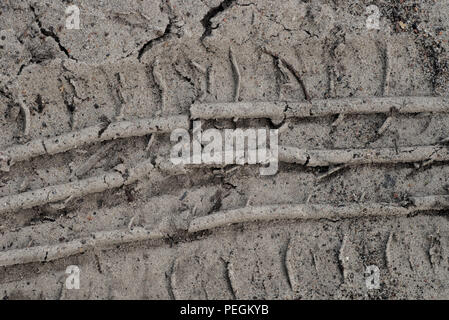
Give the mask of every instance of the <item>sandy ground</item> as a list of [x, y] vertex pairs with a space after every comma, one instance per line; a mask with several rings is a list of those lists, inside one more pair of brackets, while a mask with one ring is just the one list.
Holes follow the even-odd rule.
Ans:
[[[59, 1], [1, 0], [0, 13], [0, 299], [420, 299], [449, 299], [449, 168], [448, 164], [449, 110], [448, 90], [449, 0], [399, 1], [330, 1], [162, 0]], [[279, 145], [293, 150], [294, 160], [284, 155], [276, 175], [260, 176], [259, 165], [195, 166], [176, 167], [168, 161], [171, 148], [170, 133], [177, 128], [191, 129], [194, 118], [203, 118], [203, 129], [267, 128], [279, 130]], [[66, 287], [66, 267], [74, 265], [80, 269], [80, 289]], [[67, 29], [66, 20], [75, 17], [65, 12], [69, 4], [79, 7], [80, 29]], [[216, 108], [208, 118], [206, 108]], [[193, 116], [193, 104], [201, 110]], [[338, 156], [342, 149], [351, 155]], [[301, 115], [302, 106], [311, 109]]]

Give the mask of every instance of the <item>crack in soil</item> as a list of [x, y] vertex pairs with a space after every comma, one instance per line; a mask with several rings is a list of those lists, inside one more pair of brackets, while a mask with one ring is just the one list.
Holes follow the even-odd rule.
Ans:
[[36, 23], [37, 23], [41, 33], [45, 36], [53, 38], [58, 45], [60, 51], [64, 53], [67, 57], [73, 60], [78, 61], [77, 59], [71, 56], [69, 52], [61, 43], [60, 38], [53, 32], [55, 31], [45, 29], [42, 25], [42, 23], [39, 18], [34, 7], [30, 4], [30, 8], [34, 15]]
[[211, 8], [206, 14], [201, 21], [201, 23], [204, 27], [204, 31], [200, 39], [201, 41], [205, 38], [211, 35], [213, 29], [215, 29], [212, 25], [212, 19], [222, 12], [223, 12], [230, 8], [235, 4], [236, 4], [236, 0], [224, 0], [224, 1], [220, 3], [217, 7]]

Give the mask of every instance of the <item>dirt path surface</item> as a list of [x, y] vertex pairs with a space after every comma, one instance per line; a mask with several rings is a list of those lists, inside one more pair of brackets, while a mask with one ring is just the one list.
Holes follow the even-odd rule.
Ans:
[[[107, 1], [1, 0], [0, 9], [0, 299], [358, 299], [449, 298], [449, 68], [449, 0], [400, 1], [200, 0], [111, 0]], [[277, 129], [279, 133], [279, 168], [275, 175], [260, 175], [260, 165], [175, 165], [169, 160], [173, 144], [169, 137], [176, 128], [193, 132], [194, 122], [201, 120], [202, 129]], [[80, 289], [69, 289], [66, 284], [68, 265], [80, 268]]]

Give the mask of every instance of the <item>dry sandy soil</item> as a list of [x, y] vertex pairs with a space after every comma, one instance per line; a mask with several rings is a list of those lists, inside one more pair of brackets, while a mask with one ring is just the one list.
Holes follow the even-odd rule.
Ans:
[[[449, 195], [448, 183], [449, 90], [449, 0], [398, 1], [298, 0], [194, 0], [93, 0], [65, 1], [1, 0], [0, 13], [0, 299], [414, 299], [449, 298]], [[259, 165], [175, 166], [168, 160], [172, 145], [170, 134], [176, 127], [190, 129], [195, 118], [203, 118], [203, 128], [279, 128], [280, 162], [277, 175], [260, 176]], [[67, 29], [65, 9], [72, 3], [80, 9], [80, 29]], [[66, 288], [66, 267], [73, 265], [80, 268], [80, 290]], [[379, 287], [367, 286], [367, 266], [378, 267]], [[379, 9], [378, 28], [370, 28], [377, 15], [366, 8], [372, 4]]]

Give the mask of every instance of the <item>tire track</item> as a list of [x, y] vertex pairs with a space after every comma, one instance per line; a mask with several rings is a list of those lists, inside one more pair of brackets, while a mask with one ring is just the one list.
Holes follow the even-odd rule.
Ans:
[[362, 149], [346, 149], [324, 150], [313, 150], [301, 149], [294, 147], [279, 146], [279, 159], [281, 162], [294, 163], [310, 167], [314, 167], [338, 165], [352, 165], [375, 164], [387, 164], [410, 163], [416, 163], [426, 161], [449, 161], [449, 151], [447, 147], [439, 145], [433, 146], [400, 147], [396, 148]]
[[290, 219], [313, 220], [325, 219], [336, 220], [347, 218], [374, 217], [406, 216], [416, 212], [422, 211], [443, 210], [449, 208], [449, 196], [429, 196], [425, 197], [412, 197], [409, 199], [410, 203], [404, 204], [374, 203], [352, 204], [337, 206], [322, 204], [318, 205], [314, 204], [281, 204], [256, 207], [247, 207], [231, 210], [224, 211], [195, 219], [191, 223], [189, 229], [191, 233], [225, 226], [236, 223]]
[[4, 171], [8, 171], [11, 166], [17, 162], [26, 161], [36, 157], [48, 154], [53, 155], [75, 149], [84, 145], [110, 140], [120, 139], [133, 137], [144, 136], [149, 134], [170, 132], [178, 128], [189, 129], [189, 122], [187, 116], [173, 116], [173, 117], [142, 119], [134, 121], [124, 121], [106, 124], [100, 124], [51, 138], [34, 140], [22, 145], [14, 145], [1, 152], [1, 162], [0, 167]]
[[377, 97], [355, 98], [317, 99], [305, 102], [301, 101], [277, 102], [262, 101], [258, 102], [218, 103], [195, 103], [190, 107], [191, 119], [230, 119], [237, 118], [242, 119], [265, 118], [275, 119], [284, 118], [298, 118], [321, 117], [334, 115], [367, 114], [376, 114], [380, 113], [389, 114], [393, 109], [398, 114], [411, 114], [427, 112], [430, 113], [449, 113], [449, 98], [445, 97], [419, 96], [403, 96], [401, 97]]
[[61, 201], [68, 201], [72, 199], [81, 197], [132, 184], [148, 174], [154, 167], [151, 160], [147, 160], [130, 169], [123, 168], [121, 171], [118, 167], [115, 172], [106, 173], [106, 174], [85, 179], [69, 183], [58, 185], [48, 187], [18, 194], [0, 198], [0, 214], [20, 210], [27, 209], [46, 204]]
[[[291, 205], [280, 204], [260, 207], [247, 207], [231, 210], [222, 211], [217, 213], [193, 219], [190, 223], [187, 234], [193, 234], [204, 231], [239, 223], [281, 220], [319, 220], [323, 219], [337, 221], [341, 219], [373, 217], [389, 217], [406, 216], [418, 212], [443, 210], [449, 208], [449, 196], [429, 196], [427, 197], [414, 197], [409, 199], [410, 203], [403, 206], [397, 204], [375, 203], [353, 204], [341, 206], [305, 204]], [[122, 230], [104, 231], [93, 233], [91, 237], [73, 240], [63, 244], [33, 247], [0, 252], [0, 266], [6, 266], [41, 261], [50, 261], [77, 254], [94, 249], [106, 248], [115, 245], [127, 243], [170, 238], [169, 234], [159, 231], [152, 226], [146, 227], [135, 227], [131, 230], [127, 228]]]

